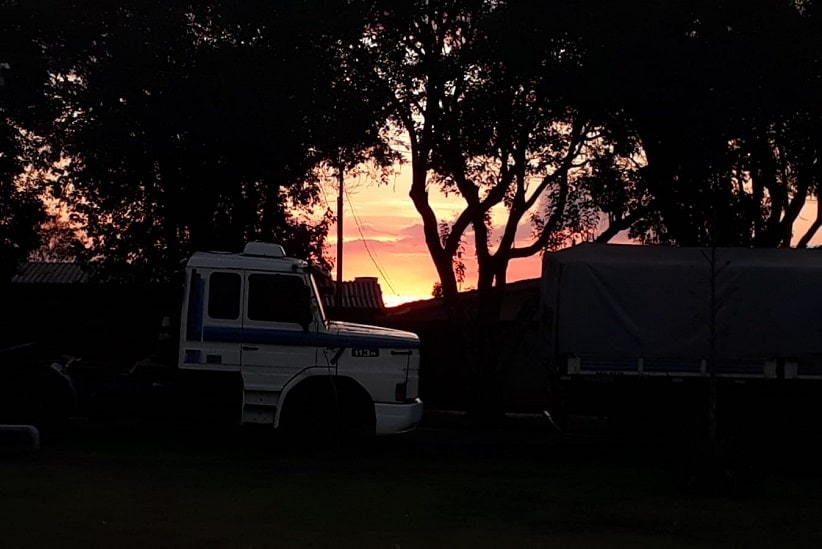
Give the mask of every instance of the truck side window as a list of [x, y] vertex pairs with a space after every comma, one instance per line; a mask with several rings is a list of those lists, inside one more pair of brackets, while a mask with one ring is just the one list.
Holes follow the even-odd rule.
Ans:
[[208, 311], [208, 316], [213, 319], [237, 320], [240, 315], [241, 287], [241, 277], [239, 273], [215, 272], [210, 275], [209, 280]]
[[249, 278], [248, 319], [253, 320], [275, 322], [300, 323], [311, 314], [310, 307], [309, 288], [299, 277], [286, 275], [250, 274]]

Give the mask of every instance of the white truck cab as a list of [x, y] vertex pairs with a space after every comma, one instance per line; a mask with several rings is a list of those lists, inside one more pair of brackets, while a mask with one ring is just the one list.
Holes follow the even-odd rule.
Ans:
[[263, 242], [249, 242], [242, 253], [198, 252], [191, 256], [186, 266], [186, 290], [182, 308], [178, 367], [182, 370], [201, 370], [239, 373], [242, 385], [241, 423], [271, 424], [275, 427], [299, 430], [335, 426], [354, 427], [378, 434], [398, 433], [414, 429], [422, 417], [422, 403], [418, 397], [420, 353], [418, 336], [409, 332], [329, 320], [325, 316], [321, 300], [307, 261], [287, 257], [282, 246]]

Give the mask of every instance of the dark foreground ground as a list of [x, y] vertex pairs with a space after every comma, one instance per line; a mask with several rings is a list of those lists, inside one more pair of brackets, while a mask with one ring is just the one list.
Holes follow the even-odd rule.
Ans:
[[758, 447], [753, 443], [722, 455], [723, 466], [706, 469], [699, 465], [708, 458], [696, 442], [607, 435], [589, 427], [558, 435], [546, 421], [516, 417], [495, 428], [474, 428], [460, 417], [431, 415], [423, 428], [412, 434], [357, 443], [293, 444], [265, 430], [209, 429], [186, 425], [77, 423], [57, 433], [44, 433], [42, 449], [33, 451], [20, 446], [0, 446], [0, 547], [41, 547], [388, 547], [822, 547], [822, 475], [817, 474], [815, 449]]

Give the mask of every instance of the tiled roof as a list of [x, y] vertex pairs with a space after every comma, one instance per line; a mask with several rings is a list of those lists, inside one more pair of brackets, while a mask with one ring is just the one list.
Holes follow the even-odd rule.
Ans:
[[14, 283], [62, 284], [85, 283], [89, 281], [89, 277], [79, 264], [69, 262], [27, 262], [20, 265], [16, 274], [10, 279]]
[[[377, 277], [358, 277], [351, 281], [344, 281], [342, 284], [342, 309], [385, 309], [381, 289]], [[323, 284], [320, 288], [324, 305], [328, 308], [334, 308], [336, 287], [335, 283]]]

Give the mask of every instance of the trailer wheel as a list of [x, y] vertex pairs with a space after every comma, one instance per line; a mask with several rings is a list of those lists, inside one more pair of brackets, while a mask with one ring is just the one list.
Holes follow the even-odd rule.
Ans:
[[279, 428], [289, 435], [305, 438], [327, 438], [331, 436], [341, 436], [346, 438], [373, 435], [375, 431], [375, 419], [373, 402], [369, 394], [356, 382], [350, 378], [327, 376], [315, 376], [305, 380], [287, 394], [280, 417]]

